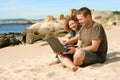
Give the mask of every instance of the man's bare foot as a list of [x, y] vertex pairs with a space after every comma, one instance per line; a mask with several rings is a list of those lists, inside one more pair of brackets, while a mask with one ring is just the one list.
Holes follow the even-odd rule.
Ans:
[[67, 66], [63, 65], [63, 68], [67, 68]]
[[65, 64], [60, 63], [60, 65], [62, 68], [66, 68], [68, 66], [63, 65]]
[[72, 68], [72, 71], [75, 72], [78, 70], [78, 67], [76, 66]]
[[64, 68], [68, 67], [62, 64], [62, 67]]

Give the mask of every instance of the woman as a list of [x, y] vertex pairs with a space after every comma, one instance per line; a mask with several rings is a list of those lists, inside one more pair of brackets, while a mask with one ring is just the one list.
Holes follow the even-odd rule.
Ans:
[[[64, 46], [65, 44], [65, 47], [69, 45], [73, 45], [72, 46], [76, 45], [77, 41], [78, 41], [79, 31], [81, 27], [81, 26], [78, 21], [76, 17], [75, 16], [71, 16], [66, 19], [64, 29], [69, 33], [67, 34], [61, 39], [61, 42]], [[50, 63], [50, 65], [59, 63], [60, 61], [58, 57], [58, 55], [55, 55], [57, 56], [53, 59], [55, 59], [54, 62]], [[68, 56], [70, 56], [69, 54]]]

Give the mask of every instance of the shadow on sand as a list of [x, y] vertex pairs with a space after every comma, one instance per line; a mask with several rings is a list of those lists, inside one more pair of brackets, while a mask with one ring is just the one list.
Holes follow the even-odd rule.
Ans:
[[92, 67], [100, 67], [106, 65], [110, 63], [112, 63], [120, 61], [120, 52], [111, 52], [107, 54], [107, 57], [105, 62], [103, 63], [98, 63], [90, 65]]
[[105, 63], [103, 64], [107, 64], [115, 62], [120, 61], [120, 52], [112, 52], [107, 54], [107, 59]]

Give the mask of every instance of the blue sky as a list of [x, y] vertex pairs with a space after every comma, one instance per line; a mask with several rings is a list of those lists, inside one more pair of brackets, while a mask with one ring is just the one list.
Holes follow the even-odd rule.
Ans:
[[0, 0], [0, 19], [6, 19], [17, 18], [34, 19], [39, 19], [44, 18], [49, 15], [51, 15], [55, 17], [57, 17], [57, 15], [61, 14], [65, 14], [65, 15], [69, 14], [71, 9], [76, 8], [74, 9], [78, 9], [82, 7], [86, 7], [85, 6], [91, 9], [100, 10], [105, 10], [120, 11], [120, 0]]

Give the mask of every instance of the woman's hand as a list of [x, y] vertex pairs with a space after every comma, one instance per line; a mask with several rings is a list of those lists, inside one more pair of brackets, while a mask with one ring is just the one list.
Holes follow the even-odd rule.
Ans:
[[69, 40], [69, 38], [63, 38], [61, 41], [62, 44], [65, 45], [66, 45]]
[[66, 46], [67, 42], [65, 41], [61, 43], [64, 44], [62, 45]]

